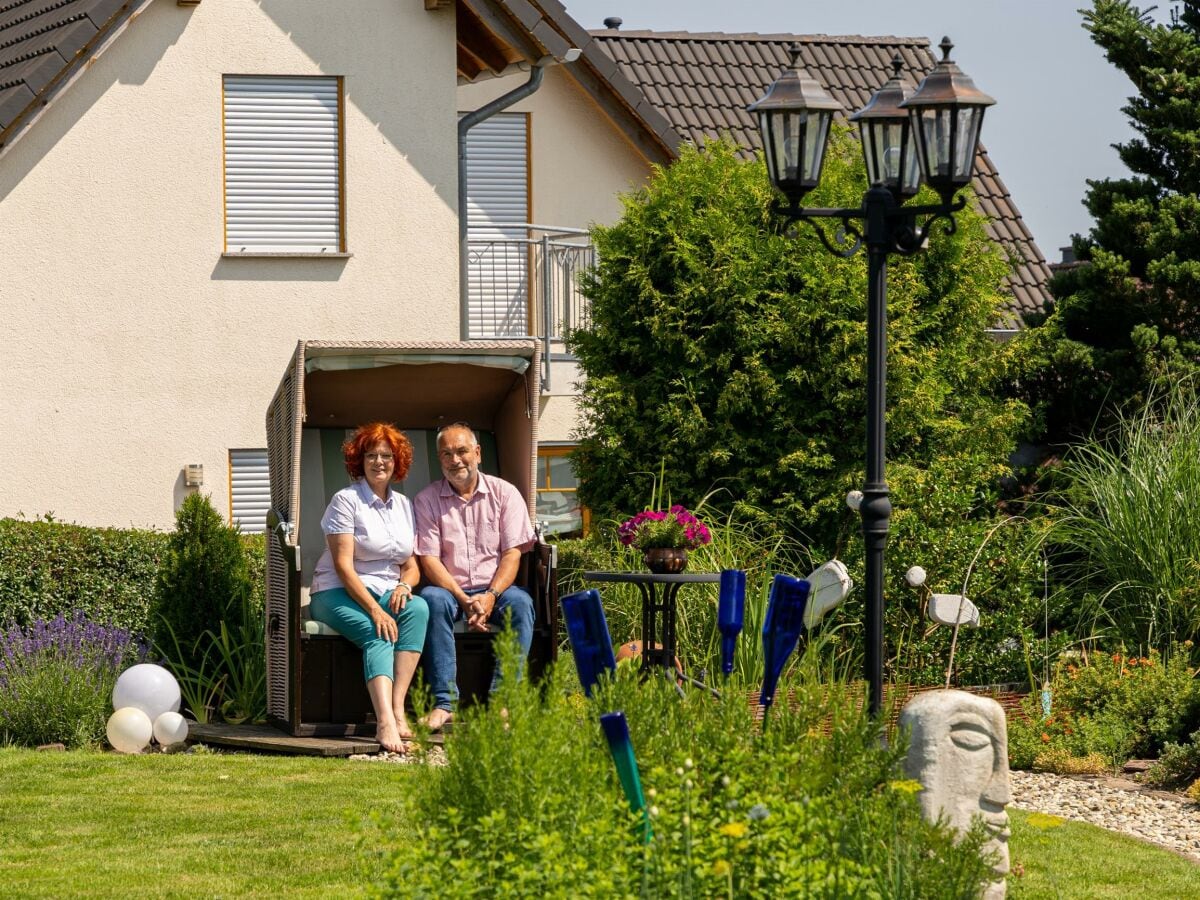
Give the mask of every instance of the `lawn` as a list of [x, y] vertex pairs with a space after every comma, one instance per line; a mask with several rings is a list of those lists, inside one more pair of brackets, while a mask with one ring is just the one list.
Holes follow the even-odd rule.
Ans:
[[421, 773], [417, 767], [292, 757], [216, 754], [123, 756], [88, 752], [50, 753], [3, 748], [0, 753], [0, 893], [5, 897], [120, 896], [354, 896], [371, 876], [357, 849], [360, 833], [355, 823], [372, 810], [393, 811], [411, 779]]
[[[89, 752], [53, 753], [0, 749], [0, 883], [4, 897], [91, 896], [354, 896], [373, 876], [359, 849], [358, 821], [372, 811], [394, 812], [408, 782], [424, 770], [414, 767], [303, 758], [224, 754], [122, 756]], [[1023, 811], [1013, 810], [1012, 860], [1024, 868], [1023, 876], [1009, 881], [1012, 898], [1200, 897], [1200, 867], [1167, 851], [1077, 822], [1037, 828]]]
[[1010, 845], [1012, 863], [1025, 869], [1020, 878], [1010, 878], [1008, 896], [1014, 900], [1040, 900], [1044, 898], [1161, 898], [1171, 900], [1200, 897], [1200, 866], [1178, 855], [1138, 840], [1079, 822], [1068, 822], [1009, 808], [1012, 835]]

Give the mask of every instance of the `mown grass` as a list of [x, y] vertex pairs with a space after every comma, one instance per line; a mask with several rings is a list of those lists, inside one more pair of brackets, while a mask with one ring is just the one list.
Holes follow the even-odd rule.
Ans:
[[[421, 776], [423, 768], [304, 758], [230, 754], [121, 756], [94, 752], [46, 753], [0, 748], [0, 896], [9, 897], [361, 896], [375, 875], [373, 847], [359, 847], [378, 833], [357, 826], [372, 810], [396, 813], [412, 779]], [[1200, 866], [1168, 851], [1088, 825], [1070, 822], [1048, 827], [1022, 810], [1012, 810], [1012, 860], [1023, 868], [1023, 876], [1009, 880], [1009, 896], [1021, 900], [1041, 898], [1200, 898]]]
[[1179, 855], [1139, 840], [1083, 823], [1058, 820], [1052, 817], [1009, 808], [1011, 826], [1010, 853], [1014, 870], [1023, 869], [1021, 877], [1010, 877], [1008, 895], [1013, 900], [1041, 900], [1045, 898], [1162, 898], [1166, 900], [1183, 900], [1200, 897], [1200, 866]]
[[357, 896], [374, 875], [357, 846], [362, 833], [356, 824], [374, 810], [394, 813], [409, 784], [423, 768], [295, 757], [213, 754], [124, 756], [91, 752], [50, 753], [0, 748], [0, 895], [7, 897], [70, 897]]

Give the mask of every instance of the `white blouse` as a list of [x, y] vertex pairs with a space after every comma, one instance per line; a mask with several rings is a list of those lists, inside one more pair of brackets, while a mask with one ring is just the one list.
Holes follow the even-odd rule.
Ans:
[[[412, 505], [409, 499], [389, 487], [387, 501], [380, 500], [364, 479], [358, 479], [355, 483], [337, 492], [330, 502], [321, 522], [324, 534], [352, 534], [354, 538], [354, 569], [367, 589], [380, 596], [394, 589], [400, 579], [400, 567], [412, 556], [414, 545], [414, 522]], [[317, 563], [310, 588], [311, 593], [344, 586], [334, 568], [331, 552], [327, 546]]]

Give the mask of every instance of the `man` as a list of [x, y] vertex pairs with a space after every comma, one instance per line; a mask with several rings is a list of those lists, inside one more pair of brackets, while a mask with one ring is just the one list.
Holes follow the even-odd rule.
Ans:
[[[434, 705], [425, 722], [436, 732], [452, 719], [453, 702], [456, 698], [456, 664], [453, 625], [464, 618], [469, 630], [487, 632], [489, 621], [501, 625], [509, 622], [526, 657], [532, 642], [534, 615], [532, 600], [527, 592], [513, 584], [522, 553], [532, 547], [535, 539], [526, 500], [512, 484], [479, 471], [481, 456], [478, 438], [468, 423], [458, 422], [438, 429], [437, 452], [444, 478], [427, 486], [415, 497], [416, 553], [425, 582], [430, 586], [421, 590], [430, 610], [424, 649], [426, 670], [430, 679]], [[491, 684], [494, 691], [499, 675], [498, 671]]]

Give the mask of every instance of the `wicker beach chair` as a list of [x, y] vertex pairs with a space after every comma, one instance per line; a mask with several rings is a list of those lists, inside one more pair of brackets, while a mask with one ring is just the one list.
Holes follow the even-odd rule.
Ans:
[[[325, 545], [319, 521], [332, 494], [348, 483], [339, 447], [349, 431], [366, 421], [390, 421], [405, 431], [414, 446], [414, 462], [401, 490], [410, 498], [440, 474], [435, 445], [436, 427], [447, 422], [467, 420], [480, 432], [484, 470], [514, 483], [528, 499], [531, 520], [535, 509], [540, 353], [537, 341], [520, 339], [445, 343], [409, 343], [300, 341], [270, 404], [266, 417], [271, 497], [268, 525], [266, 627], [269, 722], [294, 735], [374, 734], [374, 725], [357, 648], [307, 616], [308, 588], [314, 567]], [[533, 596], [537, 618], [529, 669], [535, 678], [554, 657], [557, 645], [557, 588], [553, 548], [540, 541], [523, 557], [518, 582]], [[464, 703], [484, 699], [494, 663], [491, 635], [466, 632], [456, 635], [459, 691]]]

